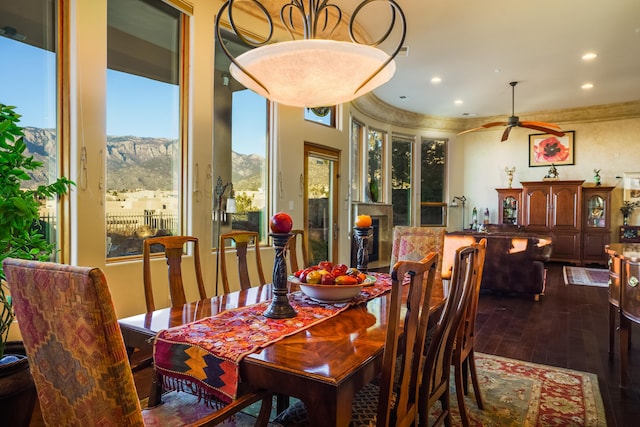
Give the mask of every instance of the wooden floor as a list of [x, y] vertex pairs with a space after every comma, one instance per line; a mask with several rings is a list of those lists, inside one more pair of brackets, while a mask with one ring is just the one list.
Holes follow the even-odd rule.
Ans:
[[561, 263], [548, 263], [546, 292], [538, 303], [525, 297], [488, 294], [481, 295], [476, 326], [477, 332], [476, 351], [538, 363], [594, 373], [598, 375], [600, 388], [607, 417], [607, 425], [623, 427], [640, 425], [640, 329], [634, 324], [632, 336], [635, 340], [630, 351], [631, 387], [626, 391], [619, 389], [619, 343], [617, 334], [614, 356], [610, 361], [608, 353], [608, 303], [607, 288], [586, 286], [564, 285]]
[[[608, 310], [607, 289], [587, 286], [564, 286], [561, 263], [548, 263], [546, 294], [537, 303], [530, 297], [490, 294], [481, 294], [477, 322], [478, 339], [476, 351], [543, 364], [596, 373], [598, 378], [607, 418], [607, 425], [623, 427], [640, 425], [640, 333], [639, 326], [634, 326], [633, 336], [635, 341], [631, 349], [630, 358], [632, 380], [630, 389], [624, 391], [619, 388], [619, 362], [618, 341], [616, 336], [616, 350], [611, 361], [608, 354]], [[141, 397], [148, 395], [150, 377], [149, 369], [135, 374], [136, 384]], [[37, 410], [30, 426], [43, 426]]]

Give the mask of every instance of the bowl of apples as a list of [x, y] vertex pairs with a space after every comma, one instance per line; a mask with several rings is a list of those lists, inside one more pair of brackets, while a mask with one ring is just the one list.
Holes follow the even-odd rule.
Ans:
[[374, 276], [367, 275], [354, 268], [350, 268], [343, 264], [334, 264], [328, 261], [324, 261], [296, 272], [288, 278], [289, 282], [297, 285], [304, 294], [316, 301], [326, 303], [334, 303], [347, 302], [359, 294], [362, 287], [372, 285], [376, 280]]

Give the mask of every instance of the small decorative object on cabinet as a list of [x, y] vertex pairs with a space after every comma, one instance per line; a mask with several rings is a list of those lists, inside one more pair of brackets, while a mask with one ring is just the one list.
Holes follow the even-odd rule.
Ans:
[[591, 263], [606, 264], [608, 257], [603, 248], [610, 243], [611, 229], [611, 195], [614, 187], [607, 187], [601, 186], [582, 187], [583, 209], [582, 240], [582, 261], [585, 263]]
[[515, 166], [511, 168], [507, 167], [505, 167], [505, 172], [507, 173], [508, 179], [508, 187], [509, 189], [512, 188], [513, 175], [516, 170]]
[[521, 223], [521, 218], [520, 213], [521, 209], [522, 189], [512, 188], [507, 188], [505, 189], [495, 189], [498, 193], [498, 222], [501, 224], [509, 224], [516, 225]]
[[619, 233], [619, 243], [640, 243], [640, 226], [634, 226], [624, 225], [620, 226]]

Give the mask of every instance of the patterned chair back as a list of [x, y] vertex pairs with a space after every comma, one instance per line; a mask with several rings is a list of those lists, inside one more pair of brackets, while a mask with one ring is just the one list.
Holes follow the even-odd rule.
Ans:
[[10, 288], [17, 319], [38, 393], [42, 416], [48, 426], [144, 426], [140, 406], [118, 322], [104, 274], [100, 269], [30, 261], [9, 258], [4, 260], [3, 267]]

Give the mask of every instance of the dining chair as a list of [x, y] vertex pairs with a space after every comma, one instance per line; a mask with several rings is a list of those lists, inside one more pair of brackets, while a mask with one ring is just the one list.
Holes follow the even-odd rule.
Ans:
[[[298, 229], [289, 231], [293, 235], [288, 239], [286, 255], [289, 260], [290, 274], [292, 274], [299, 270], [307, 267], [308, 265], [307, 243], [304, 231], [305, 230]], [[301, 255], [302, 259], [302, 264], [298, 264], [298, 255]]]
[[7, 258], [2, 263], [12, 295], [16, 315], [38, 394], [43, 420], [47, 426], [81, 426], [214, 425], [231, 416], [251, 403], [263, 401], [257, 424], [267, 425], [273, 396], [267, 392], [248, 392], [228, 405], [205, 404], [203, 398], [184, 392], [170, 392], [163, 396], [164, 405], [145, 409], [139, 400], [108, 285], [103, 272], [98, 268], [73, 266], [54, 263]]
[[472, 292], [464, 314], [457, 331], [452, 356], [452, 364], [454, 367], [454, 374], [457, 400], [461, 419], [463, 426], [469, 426], [469, 421], [465, 405], [464, 396], [468, 394], [468, 375], [470, 374], [477, 404], [479, 409], [483, 409], [483, 403], [476, 368], [474, 356], [475, 330], [475, 320], [476, 320], [483, 269], [486, 251], [487, 239], [483, 238], [475, 246], [477, 250], [472, 280]]
[[435, 417], [433, 425], [451, 425], [451, 418], [449, 390], [450, 386], [450, 370], [454, 342], [458, 328], [473, 291], [473, 274], [478, 248], [474, 245], [459, 248], [456, 252], [453, 266], [450, 290], [440, 317], [436, 323], [430, 342], [426, 349], [426, 354], [419, 395], [418, 425], [423, 426], [429, 425], [430, 409], [439, 401], [442, 410]]
[[171, 305], [173, 306], [182, 305], [187, 302], [182, 274], [182, 260], [185, 245], [189, 243], [193, 244], [193, 261], [195, 272], [195, 276], [199, 294], [199, 299], [206, 299], [207, 297], [201, 270], [199, 246], [198, 238], [191, 236], [162, 236], [148, 238], [143, 241], [143, 279], [147, 312], [151, 312], [155, 310], [155, 305], [154, 301], [151, 268], [151, 253], [156, 248], [160, 248], [164, 253], [168, 269], [168, 281]]
[[[395, 264], [392, 271], [391, 301], [388, 310], [388, 328], [386, 336], [380, 377], [363, 387], [355, 396], [353, 400], [350, 426], [364, 426], [375, 425], [404, 427], [416, 424], [418, 415], [418, 392], [423, 369], [422, 356], [428, 323], [430, 303], [437, 263], [438, 255], [432, 252], [419, 261], [400, 261]], [[302, 426], [310, 424], [303, 401], [298, 401], [274, 418], [273, 424], [285, 426]], [[409, 281], [406, 305], [402, 305], [403, 283], [407, 277]], [[406, 312], [403, 323], [400, 315]]]
[[233, 231], [228, 233], [220, 235], [219, 247], [220, 257], [220, 269], [223, 286], [223, 290], [225, 294], [230, 292], [229, 280], [226, 256], [227, 246], [226, 241], [230, 240], [234, 243], [237, 260], [237, 264], [239, 283], [242, 290], [252, 287], [249, 271], [248, 248], [252, 245], [255, 256], [255, 264], [256, 272], [260, 285], [266, 284], [263, 271], [260, 253], [260, 238], [258, 232], [250, 231]]

